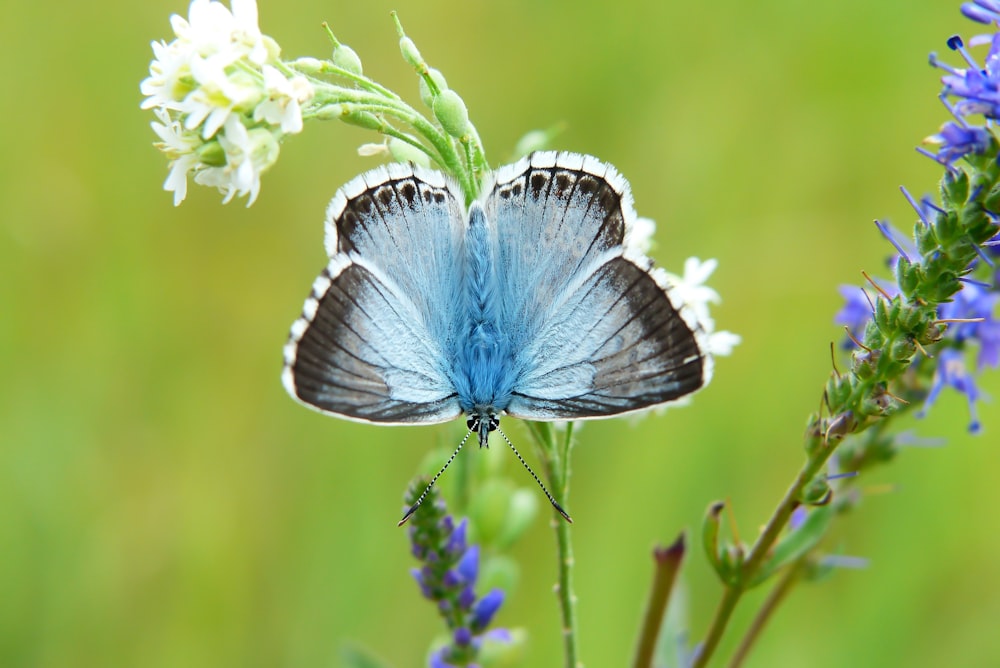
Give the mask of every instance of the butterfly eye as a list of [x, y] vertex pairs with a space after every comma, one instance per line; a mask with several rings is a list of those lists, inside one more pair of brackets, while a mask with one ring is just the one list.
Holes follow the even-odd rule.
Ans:
[[491, 432], [497, 430], [499, 426], [499, 418], [496, 416], [489, 416], [488, 431]]
[[480, 419], [479, 416], [471, 415], [467, 419], [467, 428], [471, 431], [477, 431], [479, 426]]

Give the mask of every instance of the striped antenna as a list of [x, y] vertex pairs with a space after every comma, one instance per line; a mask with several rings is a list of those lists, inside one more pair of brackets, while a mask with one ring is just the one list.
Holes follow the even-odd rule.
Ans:
[[405, 524], [421, 504], [429, 492], [436, 482], [454, 460], [473, 433], [471, 428], [444, 465], [431, 480], [417, 500], [406, 512], [397, 525], [400, 527]]
[[568, 523], [574, 522], [567, 512], [558, 504], [554, 498], [546, 488], [542, 482], [520, 454], [505, 433], [497, 427], [495, 431], [499, 432], [510, 448], [524, 467], [532, 477], [541, 489], [555, 509]]

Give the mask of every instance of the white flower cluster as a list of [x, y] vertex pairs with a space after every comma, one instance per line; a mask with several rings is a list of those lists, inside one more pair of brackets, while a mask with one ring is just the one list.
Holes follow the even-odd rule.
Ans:
[[703, 262], [698, 257], [690, 257], [685, 262], [683, 277], [667, 273], [671, 287], [671, 296], [675, 301], [690, 308], [707, 337], [707, 352], [716, 356], [727, 356], [731, 354], [734, 347], [742, 341], [740, 336], [728, 331], [714, 331], [714, 321], [709, 312], [709, 305], [721, 301], [719, 294], [705, 284], [718, 265], [717, 259], [710, 259]]
[[279, 48], [276, 42], [259, 31], [256, 0], [232, 0], [232, 11], [215, 0], [192, 0], [187, 19], [174, 14], [170, 20], [176, 39], [171, 42], [152, 42], [155, 59], [150, 63], [150, 76], [141, 83], [140, 90], [146, 97], [140, 107], [153, 110], [159, 120], [151, 124], [161, 141], [155, 145], [170, 158], [170, 171], [163, 188], [174, 193], [175, 206], [186, 197], [188, 175], [192, 173], [196, 183], [218, 187], [228, 203], [234, 197], [248, 195], [248, 206], [254, 202], [260, 190], [260, 175], [277, 160], [280, 142], [284, 136], [302, 131], [302, 105], [316, 94], [309, 80], [288, 70], [278, 59]]

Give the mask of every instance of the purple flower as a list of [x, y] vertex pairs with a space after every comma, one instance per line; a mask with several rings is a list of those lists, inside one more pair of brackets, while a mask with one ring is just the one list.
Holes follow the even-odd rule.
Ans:
[[997, 367], [1000, 362], [1000, 322], [993, 317], [994, 309], [1000, 294], [975, 283], [966, 283], [951, 302], [942, 304], [938, 310], [938, 314], [941, 319], [966, 319], [979, 321], [954, 323], [949, 326], [954, 329], [951, 338], [960, 343], [973, 340], [979, 344], [979, 353], [977, 361], [977, 372], [981, 372], [986, 367]]
[[477, 603], [473, 611], [472, 628], [477, 630], [481, 630], [488, 626], [492, 619], [504, 600], [504, 594], [502, 590], [497, 589], [493, 589]]
[[966, 49], [963, 41], [957, 35], [948, 40], [948, 47], [960, 53], [967, 63], [968, 68], [956, 68], [939, 60], [932, 53], [931, 64], [947, 72], [942, 78], [945, 95], [960, 98], [955, 105], [955, 111], [960, 117], [979, 113], [990, 119], [1000, 118], [1000, 34], [987, 37], [978, 37], [973, 39], [973, 45], [988, 40], [991, 46], [984, 65], [980, 66]]
[[980, 397], [979, 391], [972, 377], [968, 372], [962, 351], [951, 347], [940, 352], [938, 356], [938, 362], [931, 388], [918, 416], [923, 417], [937, 399], [943, 389], [949, 386], [965, 395], [969, 403], [970, 423], [968, 428], [971, 433], [978, 433], [982, 427], [977, 415], [975, 403]]
[[936, 153], [924, 152], [941, 164], [950, 165], [959, 159], [971, 154], [981, 154], [986, 152], [991, 145], [992, 135], [986, 128], [969, 125], [960, 117], [958, 122], [950, 121], [943, 125], [938, 133], [926, 138], [925, 142], [941, 146]]

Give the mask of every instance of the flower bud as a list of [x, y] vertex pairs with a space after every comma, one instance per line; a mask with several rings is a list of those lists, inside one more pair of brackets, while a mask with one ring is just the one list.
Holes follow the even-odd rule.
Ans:
[[334, 65], [353, 74], [358, 75], [362, 75], [362, 64], [360, 58], [354, 50], [347, 46], [339, 43], [334, 49], [332, 55], [332, 61]]
[[[434, 68], [429, 68], [427, 72], [426, 76], [421, 76], [419, 82], [419, 92], [422, 102], [429, 108], [433, 108], [434, 98], [439, 95], [448, 88], [446, 80], [443, 74], [438, 70]], [[426, 82], [429, 76], [431, 83]]]
[[453, 137], [460, 138], [469, 133], [469, 114], [464, 102], [458, 94], [449, 89], [442, 91], [440, 95], [434, 98], [432, 106], [432, 111], [444, 130]]
[[301, 57], [289, 63], [296, 71], [314, 74], [321, 72], [323, 64], [319, 59], [310, 57]]
[[429, 156], [424, 152], [411, 144], [393, 137], [389, 139], [386, 145], [387, 149], [394, 160], [403, 163], [411, 163], [426, 167], [431, 167], [431, 162]]
[[423, 64], [423, 59], [413, 40], [408, 37], [404, 36], [400, 38], [399, 46], [403, 57], [406, 62], [416, 68], [420, 68]]

